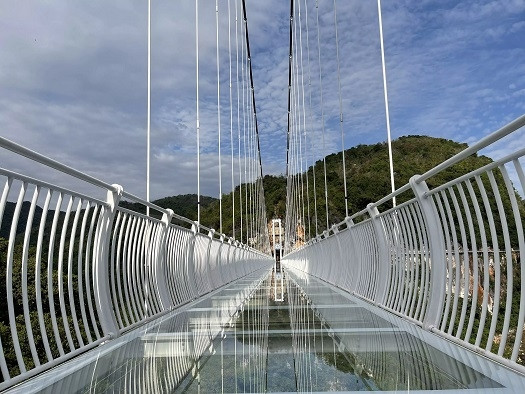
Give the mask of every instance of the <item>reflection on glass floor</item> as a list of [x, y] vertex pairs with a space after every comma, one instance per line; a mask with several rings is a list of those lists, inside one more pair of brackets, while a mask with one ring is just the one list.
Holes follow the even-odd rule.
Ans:
[[260, 272], [235, 282], [140, 329], [130, 333], [14, 389], [23, 393], [35, 391], [54, 393], [58, 392], [95, 393], [119, 392], [140, 393], [201, 393], [366, 391], [417, 392], [421, 390], [444, 390], [448, 393], [472, 389], [482, 392], [514, 393], [525, 392], [524, 378], [481, 357], [447, 342], [415, 326], [310, 276], [295, 272], [287, 272], [281, 280], [266, 272]]

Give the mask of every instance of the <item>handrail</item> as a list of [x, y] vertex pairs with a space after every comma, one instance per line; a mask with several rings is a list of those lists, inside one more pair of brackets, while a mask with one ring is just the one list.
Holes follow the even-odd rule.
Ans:
[[[292, 269], [306, 272], [338, 286], [434, 333], [483, 354], [489, 358], [520, 372], [525, 370], [518, 356], [523, 343], [522, 330], [525, 320], [525, 268], [522, 260], [525, 256], [524, 225], [519, 192], [525, 191], [525, 148], [518, 149], [513, 153], [482, 166], [430, 190], [424, 181], [524, 126], [525, 114], [422, 175], [414, 175], [409, 183], [347, 218], [347, 222], [361, 215], [369, 214], [370, 220], [346, 227], [348, 231], [330, 231], [283, 257], [283, 265]], [[380, 211], [376, 208], [401, 193], [410, 191], [414, 196], [400, 205]], [[328, 268], [324, 261], [331, 261]]]
[[88, 199], [93, 202], [103, 205], [107, 205], [107, 202], [88, 196], [85, 194], [73, 191], [69, 189], [58, 186], [51, 183], [46, 182], [38, 180], [32, 177], [26, 176], [16, 172], [5, 169], [0, 167], [0, 175], [8, 177], [13, 177], [20, 180], [25, 182], [34, 184], [53, 190], [65, 193], [74, 196], [86, 199]]
[[0, 146], [15, 153], [59, 171], [85, 181], [93, 185], [113, 191], [118, 190], [115, 186], [100, 180], [59, 162], [27, 148], [5, 138], [0, 136]]
[[475, 144], [462, 151], [435, 167], [418, 177], [416, 183], [420, 183], [468, 157], [491, 144], [506, 136], [519, 129], [525, 125], [525, 114], [524, 114], [514, 120], [481, 140]]
[[[120, 186], [106, 183], [0, 137], [0, 146], [108, 191], [105, 201], [8, 170], [0, 168], [3, 184], [0, 190], [0, 227], [8, 229], [6, 249], [2, 246], [0, 259], [6, 263], [5, 277], [6, 289], [0, 296], [8, 306], [3, 323], [8, 327], [9, 338], [0, 338], [0, 391], [73, 357], [166, 313], [240, 277], [273, 264], [271, 257], [198, 223], [122, 190]], [[161, 219], [139, 213], [120, 206], [121, 197], [154, 209], [164, 215]], [[171, 223], [175, 218], [193, 226], [191, 231]], [[34, 294], [29, 294], [28, 283], [35, 283]], [[25, 226], [24, 234], [18, 233]]]
[[[475, 153], [493, 143], [519, 129], [525, 125], [525, 114], [524, 114], [481, 140], [477, 143], [469, 147], [450, 158], [421, 175], [415, 180], [418, 184], [422, 182]], [[373, 207], [378, 207], [384, 203], [389, 201], [404, 192], [409, 191], [411, 188], [409, 182], [379, 200], [370, 204]], [[367, 213], [367, 208], [365, 208], [353, 214], [348, 218], [353, 219]]]
[[488, 164], [475, 170], [461, 176], [444, 184], [434, 188], [426, 193], [426, 196], [430, 196], [439, 192], [446, 189], [455, 184], [460, 183], [477, 175], [487, 172], [515, 159], [520, 157], [525, 156], [525, 148], [520, 150]]
[[[57, 161], [0, 136], [0, 147], [4, 148], [34, 161], [42, 164], [66, 174], [87, 182], [91, 184], [114, 192], [118, 190], [116, 186], [100, 180]], [[168, 210], [141, 198], [126, 191], [122, 191], [122, 196], [167, 215]], [[176, 213], [172, 213], [172, 217], [192, 225], [197, 224], [193, 221]], [[199, 228], [209, 232], [215, 232], [214, 230], [199, 223]], [[53, 187], [53, 185], [38, 180], [41, 184]], [[221, 234], [226, 238], [231, 238], [223, 234]], [[71, 192], [79, 195], [81, 193]], [[26, 177], [29, 180], [34, 178]]]

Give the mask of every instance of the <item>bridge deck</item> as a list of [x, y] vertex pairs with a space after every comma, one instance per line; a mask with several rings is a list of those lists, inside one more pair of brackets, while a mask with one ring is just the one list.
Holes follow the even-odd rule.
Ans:
[[230, 392], [361, 391], [366, 390], [396, 391], [444, 390], [448, 393], [475, 388], [477, 392], [506, 393], [525, 392], [525, 378], [470, 351], [464, 349], [313, 277], [288, 270], [282, 281], [260, 271], [224, 287], [169, 314], [22, 384], [13, 388], [11, 392]]

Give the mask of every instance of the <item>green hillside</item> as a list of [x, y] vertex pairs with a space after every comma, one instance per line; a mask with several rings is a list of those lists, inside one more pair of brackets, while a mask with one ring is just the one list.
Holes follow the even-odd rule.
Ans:
[[[197, 194], [187, 194], [183, 195], [165, 197], [151, 202], [163, 208], [172, 209], [177, 214], [192, 220], [197, 220]], [[142, 213], [146, 213], [146, 208], [144, 205], [137, 203], [132, 203], [128, 201], [121, 201], [120, 206], [132, 210]], [[205, 209], [218, 199], [206, 196], [201, 196], [201, 207]], [[151, 215], [158, 216], [155, 212], [151, 211]]]
[[[345, 159], [347, 178], [349, 213], [354, 213], [363, 209], [370, 203], [378, 200], [390, 193], [390, 182], [387, 143], [379, 143], [371, 145], [359, 145], [345, 151]], [[392, 142], [396, 189], [406, 184], [411, 176], [425, 172], [465, 149], [468, 145], [449, 140], [424, 136], [405, 136]], [[344, 220], [345, 215], [342, 152], [326, 156], [329, 218], [330, 225]], [[286, 205], [286, 177], [266, 175], [263, 180], [265, 194], [267, 218], [285, 218]], [[427, 183], [430, 188], [437, 186], [491, 162], [492, 160], [484, 156], [473, 155], [462, 162], [429, 179]], [[319, 232], [326, 228], [323, 161], [319, 160], [315, 164], [316, 194]], [[202, 224], [219, 229], [219, 202], [215, 199], [202, 213]], [[223, 232], [231, 235], [232, 223], [232, 200], [231, 193], [223, 196]], [[310, 205], [312, 231], [315, 231], [314, 214], [313, 166], [308, 169], [308, 186]], [[236, 229], [240, 228], [239, 186], [235, 189]], [[303, 176], [303, 187], [306, 202], [307, 202], [306, 185], [306, 176]], [[408, 194], [397, 199], [399, 203], [412, 196]], [[243, 212], [244, 209], [246, 185], [242, 185], [243, 193]]]
[[[374, 202], [389, 194], [391, 189], [388, 159], [388, 151], [386, 142], [372, 145], [359, 145], [345, 151], [345, 158], [347, 179], [349, 214], [355, 213], [365, 208], [369, 203]], [[392, 147], [396, 189], [407, 183], [411, 176], [425, 172], [465, 149], [468, 145], [449, 140], [424, 136], [405, 136], [392, 142]], [[345, 215], [342, 152], [326, 156], [329, 218], [329, 224], [337, 223], [343, 220]], [[427, 183], [430, 188], [437, 186], [491, 162], [492, 160], [484, 156], [473, 155], [462, 162], [429, 179]], [[323, 163], [322, 160], [315, 162], [316, 187], [318, 207], [318, 221], [321, 226], [326, 225], [324, 190]], [[313, 184], [312, 167], [308, 170], [309, 184]], [[313, 187], [310, 193], [310, 199], [313, 200]], [[402, 195], [398, 202], [406, 200]]]

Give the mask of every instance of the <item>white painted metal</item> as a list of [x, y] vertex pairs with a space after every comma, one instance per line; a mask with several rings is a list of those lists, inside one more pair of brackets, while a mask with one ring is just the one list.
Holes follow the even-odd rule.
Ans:
[[[192, 221], [123, 191], [120, 186], [107, 184], [63, 165], [9, 142], [7, 148], [104, 189], [107, 193], [107, 201], [101, 200], [0, 168], [0, 182], [4, 182], [0, 203], [0, 224], [10, 230], [5, 249], [6, 273], [6, 293], [1, 295], [6, 303], [9, 336], [0, 336], [0, 368], [2, 375], [1, 390], [52, 367], [171, 310], [200, 296], [263, 267], [269, 268], [274, 263], [270, 257], [202, 226], [194, 225], [192, 230], [171, 223], [172, 219], [189, 225]], [[147, 216], [119, 206], [122, 196], [152, 210], [152, 216]], [[24, 226], [20, 249], [16, 242], [20, 226]], [[8, 219], [4, 214], [6, 208], [14, 210]], [[0, 139], [0, 147], [5, 140]]]
[[[150, 175], [151, 147], [151, 0], [148, 0], [147, 33], [147, 104], [147, 124], [146, 159], [146, 201], [150, 203]], [[146, 207], [147, 216], [149, 216], [149, 206]]]
[[[307, 272], [350, 292], [432, 332], [464, 345], [517, 370], [522, 370], [521, 350], [525, 318], [525, 272], [521, 259], [525, 252], [525, 240], [520, 194], [524, 193], [525, 175], [521, 162], [525, 157], [525, 149], [520, 149], [512, 154], [429, 190], [424, 182], [483, 148], [522, 127], [525, 123], [525, 114], [469, 148], [424, 174], [412, 178], [409, 183], [352, 216], [283, 257], [283, 265]], [[414, 197], [394, 207], [382, 208], [401, 194], [406, 198], [409, 193]], [[350, 238], [354, 249], [351, 259], [346, 255]], [[333, 265], [329, 268], [324, 266], [328, 260]]]
[[[386, 65], [385, 58], [382, 17], [381, 6], [380, 0], [377, 0], [378, 16], [380, 39], [380, 45], [382, 65], [383, 89], [384, 93], [385, 113], [386, 122], [387, 130], [387, 139], [389, 162], [389, 166], [391, 186], [392, 193], [396, 192], [395, 191], [394, 170], [393, 167], [393, 156], [392, 152], [391, 135], [389, 109], [388, 92], [387, 88]], [[392, 200], [394, 206], [396, 206], [396, 197], [394, 196]]]

